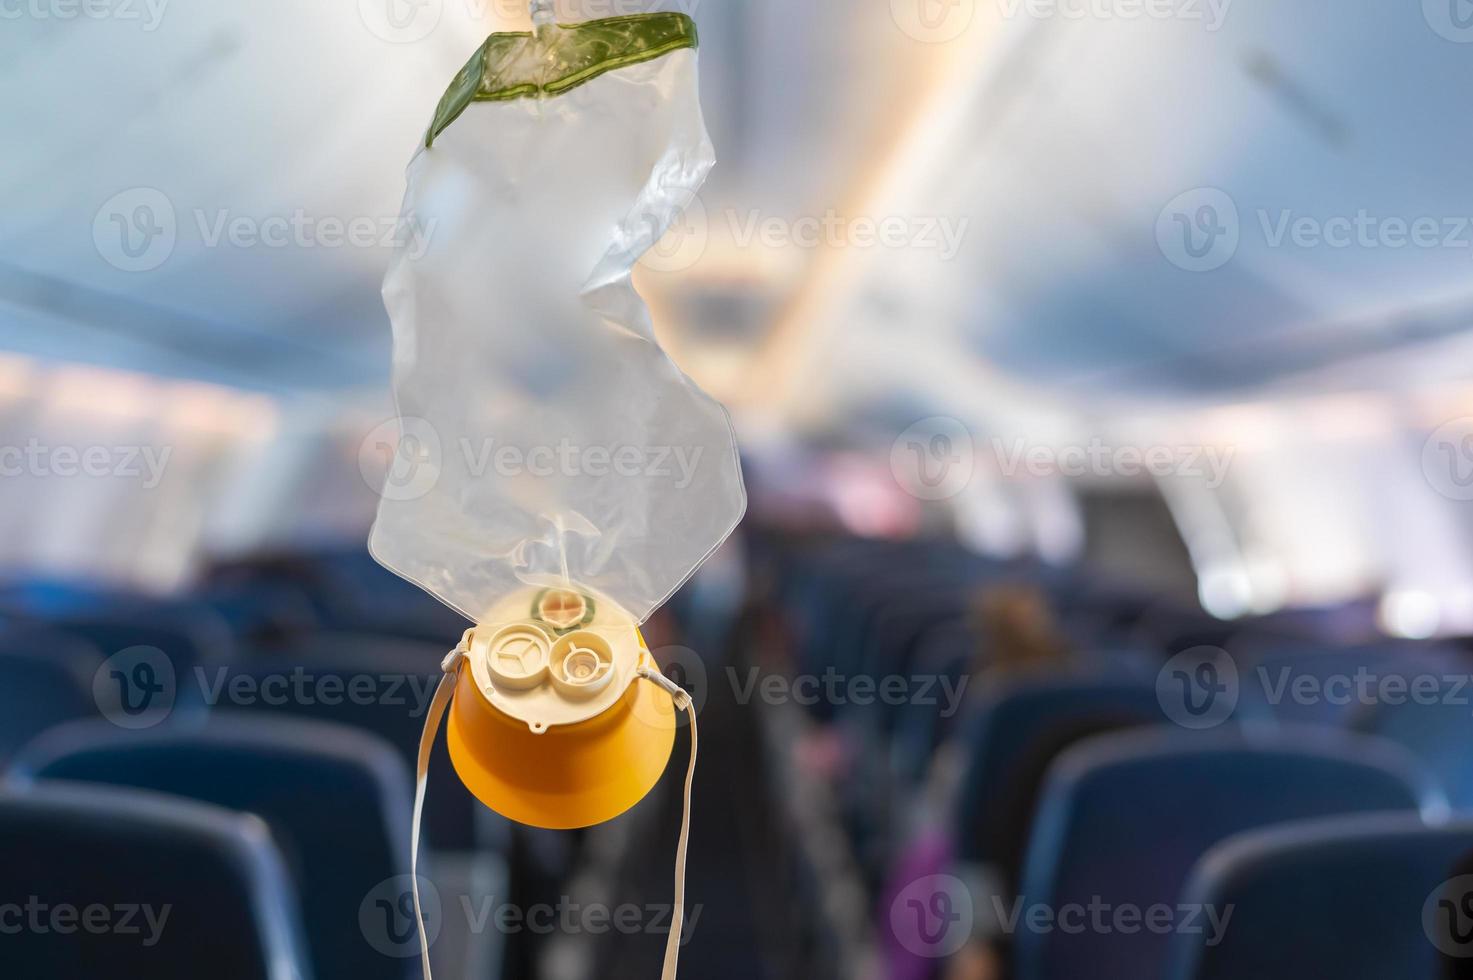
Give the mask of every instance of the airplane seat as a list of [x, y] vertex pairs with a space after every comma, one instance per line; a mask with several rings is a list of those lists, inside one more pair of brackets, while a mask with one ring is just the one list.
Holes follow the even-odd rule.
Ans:
[[51, 657], [62, 660], [78, 659], [71, 669], [87, 672], [86, 689], [96, 711], [120, 721], [120, 728], [145, 727], [167, 720], [170, 724], [198, 724], [209, 707], [199, 684], [195, 682], [196, 670], [234, 651], [234, 640], [214, 614], [180, 613], [172, 619], [164, 610], [135, 608], [126, 612], [97, 614], [15, 625], [0, 634], [6, 646], [46, 650]]
[[278, 583], [207, 583], [182, 593], [163, 596], [148, 595], [103, 583], [84, 580], [33, 579], [13, 582], [0, 588], [0, 616], [18, 625], [71, 620], [92, 620], [120, 617], [125, 621], [161, 621], [204, 635], [202, 642], [218, 657], [218, 638], [222, 624], [236, 641], [309, 627], [314, 621], [305, 594]]
[[[988, 800], [997, 817], [986, 829], [989, 839], [979, 841], [968, 827], [953, 828], [936, 868], [948, 867], [965, 880], [974, 903], [983, 903], [983, 908], [1005, 906], [1019, 893], [1023, 856], [1026, 852], [1036, 805], [1046, 774], [1056, 758], [1072, 747], [1086, 740], [1152, 724], [1155, 720], [1134, 713], [1116, 710], [1082, 714], [1061, 720], [1032, 741], [1015, 762], [1008, 782]], [[991, 936], [993, 952], [1005, 962], [1010, 954], [1012, 940], [1003, 931]], [[923, 837], [912, 854], [924, 860], [926, 841]], [[966, 851], [973, 859], [967, 861], [959, 852]], [[898, 879], [892, 874], [892, 892]], [[913, 966], [915, 960], [904, 958]]]
[[206, 805], [137, 791], [60, 783], [0, 793], [0, 905], [34, 916], [43, 926], [7, 932], [2, 944], [6, 976], [28, 977], [147, 977], [151, 980], [305, 980], [313, 975], [305, 955], [297, 901], [271, 834], [259, 818]]
[[453, 644], [471, 623], [456, 612], [378, 563], [364, 548], [352, 549], [310, 557], [310, 561], [317, 575], [318, 594], [327, 610], [323, 617], [325, 628], [379, 630], [391, 634]]
[[1463, 853], [1450, 872], [1447, 885], [1436, 903], [1431, 903], [1430, 911], [1445, 917], [1438, 920], [1437, 926], [1448, 931], [1434, 933], [1439, 939], [1447, 942], [1447, 946], [1440, 946], [1442, 968], [1437, 976], [1443, 980], [1473, 980], [1473, 927], [1473, 868], [1473, 849]]
[[[255, 697], [239, 706], [243, 712], [265, 718], [279, 716], [331, 723], [370, 733], [391, 744], [411, 772], [417, 764], [418, 746], [428, 706], [441, 675], [439, 665], [449, 648], [446, 643], [361, 632], [322, 631], [306, 633], [250, 649], [228, 672], [228, 682], [249, 679], [248, 689], [264, 692], [273, 685], [295, 686], [297, 676], [306, 680], [308, 697]], [[525, 846], [526, 837], [513, 834], [507, 820], [483, 807], [462, 785], [449, 757], [443, 725], [432, 750], [423, 819], [423, 845], [434, 854], [437, 877], [450, 889], [480, 897], [488, 892], [523, 894], [523, 887], [515, 879], [524, 865], [541, 872], [544, 862], [538, 849]], [[467, 962], [496, 960], [502, 955], [495, 930], [453, 931], [466, 926], [465, 916], [446, 917], [436, 955], [468, 956]]]
[[360, 907], [382, 883], [409, 872], [411, 778], [393, 748], [369, 734], [325, 723], [263, 718], [220, 713], [199, 730], [185, 732], [163, 727], [129, 733], [122, 739], [107, 722], [80, 722], [53, 729], [27, 748], [17, 760], [9, 779], [11, 785], [42, 788], [54, 781], [109, 784], [187, 798], [260, 816], [273, 830], [301, 896], [311, 956], [318, 975], [405, 980], [409, 959], [390, 957], [373, 946], [360, 923]]
[[22, 746], [54, 725], [95, 715], [98, 709], [92, 692], [94, 678], [102, 663], [102, 657], [89, 645], [63, 635], [48, 635], [32, 632], [27, 639], [0, 635], [0, 729], [0, 766], [5, 765]]
[[[266, 690], [269, 685], [290, 682], [297, 674], [309, 680], [311, 692], [340, 691], [334, 696], [252, 698], [242, 709], [265, 716], [278, 715], [335, 723], [373, 734], [392, 744], [412, 771], [417, 761], [418, 747], [428, 706], [441, 675], [439, 667], [450, 646], [365, 633], [321, 632], [305, 635], [290, 642], [251, 652], [229, 671], [229, 679], [248, 678], [253, 689]], [[437, 850], [467, 852], [481, 848], [493, 821], [478, 821], [479, 803], [467, 793], [452, 768], [443, 729], [437, 736], [430, 767], [424, 823], [427, 844]], [[366, 681], [368, 697], [349, 694]], [[505, 842], [497, 839], [492, 846], [499, 849]]]
[[306, 593], [288, 583], [272, 582], [252, 583], [206, 585], [185, 599], [206, 608], [223, 619], [238, 642], [244, 644], [278, 640], [298, 635], [318, 627], [318, 615]]
[[207, 572], [206, 581], [213, 587], [248, 584], [264, 587], [293, 589], [307, 598], [319, 627], [330, 630], [363, 630], [391, 636], [440, 642], [448, 640], [453, 644], [470, 624], [463, 617], [381, 566], [363, 548], [288, 551], [268, 553], [220, 563]]
[[235, 641], [225, 621], [212, 610], [196, 607], [169, 607], [167, 603], [144, 602], [115, 607], [106, 607], [35, 623], [33, 627], [43, 631], [65, 633], [92, 644], [106, 657], [132, 647], [153, 647], [169, 660], [177, 674], [182, 674], [199, 665], [229, 661], [236, 653]]
[[[1414, 757], [1392, 743], [1304, 726], [1257, 737], [1237, 730], [1206, 733], [1145, 731], [1098, 737], [1072, 748], [1053, 765], [1042, 792], [1024, 865], [1022, 897], [1026, 906], [1058, 910], [1104, 904], [1113, 909], [1174, 908], [1191, 868], [1211, 846], [1237, 833], [1291, 821], [1378, 811], [1403, 811], [1435, 818], [1447, 814], [1446, 798]], [[1107, 980], [1149, 980], [1164, 977], [1167, 937], [1158, 931], [1029, 929], [1025, 917], [1014, 936], [1018, 980], [1071, 980], [1082, 975]]]
[[998, 795], [1018, 778], [1020, 765], [1050, 733], [1079, 719], [1106, 716], [1132, 719], [1141, 725], [1165, 722], [1152, 680], [1147, 675], [1107, 668], [1083, 668], [1070, 674], [1051, 671], [1011, 676], [994, 682], [982, 696], [962, 737], [967, 747], [967, 763], [957, 800], [956, 825], [960, 833], [958, 857], [969, 863], [989, 863], [1002, 857], [996, 848], [1001, 829], [1010, 818]]
[[1473, 687], [1468, 684], [1468, 672], [1458, 675], [1438, 676], [1434, 693], [1429, 690], [1421, 695], [1409, 691], [1403, 699], [1384, 699], [1357, 714], [1353, 721], [1355, 730], [1391, 740], [1413, 752], [1436, 774], [1455, 809], [1461, 811], [1473, 810], [1473, 761], [1467, 749], [1473, 739]]
[[1446, 929], [1448, 921], [1432, 898], [1449, 880], [1459, 856], [1473, 848], [1473, 821], [1431, 827], [1418, 816], [1397, 814], [1348, 817], [1285, 824], [1231, 838], [1211, 848], [1197, 865], [1181, 897], [1183, 903], [1232, 911], [1228, 926], [1220, 934], [1182, 933], [1173, 937], [1166, 980], [1301, 980], [1306, 977], [1334, 977], [1338, 980], [1382, 980], [1387, 977], [1435, 977], [1442, 943], [1455, 943], [1453, 932], [1430, 937], [1429, 928]]
[[915, 785], [922, 781], [937, 750], [950, 736], [965, 716], [965, 699], [975, 679], [971, 674], [978, 657], [978, 645], [973, 631], [960, 620], [936, 625], [918, 641], [913, 671], [933, 685], [932, 703], [922, 703], [915, 698], [898, 707], [891, 750], [892, 768], [897, 775]]
[[1027, 852], [1040, 797], [1053, 764], [1069, 750], [1092, 739], [1159, 725], [1159, 720], [1142, 711], [1139, 704], [1107, 704], [1102, 700], [1100, 705], [1057, 720], [1035, 735], [1014, 760], [1008, 780], [989, 801], [995, 822], [978, 828], [991, 836], [975, 840], [972, 846], [984, 848], [1007, 895], [1017, 895], [1022, 886], [1023, 862]]
[[48, 578], [29, 578], [10, 581], [0, 587], [0, 615], [8, 619], [21, 621], [83, 614], [101, 606], [115, 604], [125, 599], [125, 594], [110, 586], [99, 582]]
[[972, 589], [964, 584], [949, 584], [944, 586], [897, 592], [882, 603], [878, 609], [872, 627], [864, 638], [856, 665], [858, 671], [879, 676], [905, 673], [917, 652], [917, 644], [933, 629], [944, 625], [965, 624], [968, 604]]
[[[1378, 686], [1394, 678], [1404, 685], [1421, 675], [1440, 676], [1453, 665], [1450, 652], [1445, 649], [1393, 644], [1339, 648], [1330, 646], [1297, 644], [1264, 648], [1247, 655], [1237, 655], [1240, 688], [1239, 715], [1244, 724], [1266, 726], [1311, 724], [1343, 729], [1352, 727], [1363, 706], [1357, 692], [1357, 675], [1368, 677]], [[1312, 697], [1296, 695], [1296, 685], [1304, 685], [1308, 679]]]

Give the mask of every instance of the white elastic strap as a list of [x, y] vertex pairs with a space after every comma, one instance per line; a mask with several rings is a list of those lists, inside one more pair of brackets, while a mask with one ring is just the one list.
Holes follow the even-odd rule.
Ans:
[[[464, 643], [450, 653], [442, 663], [443, 675], [427, 713], [419, 748], [416, 770], [416, 785], [412, 821], [411, 880], [416, 924], [420, 941], [424, 980], [432, 980], [428, 941], [423, 919], [418, 873], [421, 827], [431, 753], [435, 738], [451, 700], [466, 651]], [[679, 953], [684, 917], [684, 896], [688, 845], [692, 808], [692, 791], [698, 751], [698, 737], [695, 707], [690, 695], [659, 672], [647, 668], [640, 671], [640, 675], [670, 693], [676, 708], [687, 711], [690, 723], [690, 755], [684, 787], [682, 818], [676, 856], [674, 906], [660, 980], [676, 980]]]
[[412, 820], [411, 877], [415, 919], [420, 943], [424, 980], [432, 980], [428, 940], [422, 912], [418, 872], [422, 817], [425, 802], [428, 772], [433, 744], [452, 697], [466, 649], [463, 641], [462, 646], [451, 652], [442, 663], [443, 675], [438, 685], [427, 714], [419, 746], [416, 770], [416, 784]]
[[684, 787], [682, 819], [676, 855], [675, 872], [674, 905], [662, 971], [661, 980], [676, 980], [678, 961], [683, 925], [685, 901], [684, 897], [689, 833], [692, 811], [692, 790], [698, 750], [698, 739], [696, 713], [693, 701], [689, 694], [657, 670], [642, 668], [640, 675], [670, 693], [676, 707], [687, 712], [690, 725], [690, 755]]

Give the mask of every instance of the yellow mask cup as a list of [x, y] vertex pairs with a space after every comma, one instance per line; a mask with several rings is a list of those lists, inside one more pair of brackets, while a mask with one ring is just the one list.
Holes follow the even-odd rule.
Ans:
[[[526, 691], [507, 696], [479, 682], [493, 671], [475, 659], [498, 654], [478, 636], [471, 641], [470, 668], [461, 667], [449, 716], [448, 741], [452, 762], [462, 782], [488, 808], [516, 822], [548, 829], [574, 829], [595, 825], [617, 817], [643, 799], [663, 775], [673, 749], [676, 718], [671, 696], [654, 685], [638, 682], [638, 668], [658, 670], [637, 630], [614, 638], [637, 644], [630, 681], [614, 701], [593, 716], [569, 723], [542, 725], [506, 710], [506, 700], [534, 701]], [[542, 710], [580, 715], [576, 700], [563, 705], [541, 702]], [[540, 685], [551, 688], [551, 668]], [[502, 639], [519, 636], [514, 630], [502, 631]]]
[[[667, 766], [673, 748], [677, 708], [690, 715], [691, 750], [684, 791], [685, 813], [677, 849], [675, 903], [662, 978], [673, 980], [680, 941], [691, 790], [697, 751], [695, 712], [689, 695], [662, 675], [632, 618], [610, 602], [568, 588], [523, 591], [496, 605], [443, 662], [444, 675], [431, 704], [420, 745], [414, 814], [412, 868], [415, 903], [419, 909], [418, 850], [430, 751], [438, 728], [448, 713], [448, 743], [452, 762], [462, 782], [484, 805], [513, 821], [546, 829], [578, 829], [606, 822], [629, 810], [652, 790]], [[426, 977], [431, 976], [426, 936], [419, 919], [422, 960]]]

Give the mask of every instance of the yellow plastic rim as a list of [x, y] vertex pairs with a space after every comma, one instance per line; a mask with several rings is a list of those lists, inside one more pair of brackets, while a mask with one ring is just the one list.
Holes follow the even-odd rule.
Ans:
[[480, 801], [494, 811], [516, 822], [547, 829], [573, 829], [596, 825], [617, 817], [642, 800], [660, 779], [673, 750], [676, 714], [669, 695], [649, 682], [636, 678], [615, 706], [583, 723], [553, 727], [539, 735], [493, 706], [477, 688], [470, 669], [461, 671], [449, 717], [448, 742], [451, 759], [461, 780]]

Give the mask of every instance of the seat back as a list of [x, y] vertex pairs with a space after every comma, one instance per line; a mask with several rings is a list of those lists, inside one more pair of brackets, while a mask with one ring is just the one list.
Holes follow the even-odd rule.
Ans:
[[1062, 926], [1078, 924], [1066, 919], [1104, 903], [1110, 923], [1119, 915], [1136, 916], [1136, 928], [1048, 928], [1025, 916], [1016, 929], [1020, 980], [1067, 980], [1084, 975], [1103, 980], [1151, 980], [1162, 976], [1168, 933], [1139, 926], [1140, 918], [1159, 906], [1173, 909], [1190, 869], [1211, 846], [1234, 834], [1283, 822], [1373, 811], [1446, 812], [1445, 798], [1415, 760], [1396, 745], [1307, 727], [1257, 739], [1234, 731], [1205, 734], [1163, 730], [1103, 736], [1077, 746], [1058, 759], [1043, 790], [1024, 867], [1023, 906], [1042, 908]]
[[1473, 733], [1473, 683], [1469, 683], [1469, 673], [1439, 679], [1435, 691], [1428, 688], [1408, 693], [1407, 697], [1384, 700], [1356, 719], [1355, 726], [1358, 730], [1396, 742], [1409, 750], [1425, 763], [1438, 778], [1455, 810], [1473, 810], [1473, 759], [1468, 750]]
[[1304, 647], [1276, 647], [1239, 659], [1241, 693], [1238, 716], [1248, 725], [1314, 724], [1342, 728], [1351, 726], [1370, 700], [1378, 699], [1386, 684], [1410, 685], [1415, 677], [1442, 674], [1451, 664], [1445, 651], [1415, 646], [1391, 644], [1348, 648]]
[[959, 856], [967, 862], [999, 863], [1007, 857], [1005, 846], [1020, 815], [1014, 813], [1019, 801], [1011, 789], [1020, 788], [1019, 775], [1029, 758], [1037, 758], [1038, 748], [1055, 731], [1088, 719], [1113, 719], [1120, 728], [1132, 722], [1143, 725], [1166, 721], [1151, 678], [1108, 668], [1065, 676], [1042, 674], [1016, 677], [993, 686], [966, 735], [970, 760], [958, 799]]
[[8, 581], [0, 585], [0, 614], [8, 619], [29, 620], [38, 618], [78, 615], [102, 605], [116, 603], [127, 596], [115, 587], [99, 582], [41, 578]]
[[892, 767], [897, 777], [915, 786], [923, 781], [935, 751], [965, 719], [966, 696], [974, 681], [971, 675], [976, 659], [976, 639], [971, 629], [962, 621], [948, 621], [934, 626], [919, 640], [916, 657], [910, 671], [931, 685], [936, 697], [929, 699], [911, 698], [898, 708], [891, 746]]
[[297, 903], [266, 825], [256, 818], [199, 804], [134, 791], [56, 784], [19, 793], [0, 792], [0, 911], [7, 927], [0, 946], [5, 975], [17, 977], [146, 977], [150, 980], [291, 980], [311, 975], [301, 949]]
[[1211, 849], [1198, 864], [1181, 898], [1184, 903], [1232, 911], [1228, 927], [1219, 933], [1179, 933], [1172, 939], [1168, 980], [1301, 980], [1306, 977], [1334, 977], [1338, 980], [1382, 980], [1387, 977], [1434, 978], [1440, 957], [1429, 930], [1445, 925], [1434, 897], [1450, 878], [1459, 856], [1473, 848], [1473, 821], [1431, 828], [1416, 815], [1376, 815], [1287, 824], [1231, 838]]
[[289, 586], [311, 602], [316, 620], [326, 629], [359, 630], [385, 635], [418, 638], [453, 646], [469, 623], [423, 590], [385, 569], [362, 547], [328, 548], [324, 550], [295, 550], [274, 555], [268, 554], [214, 567], [209, 574], [210, 587], [256, 585]]
[[359, 925], [359, 909], [370, 892], [390, 878], [407, 873], [411, 784], [406, 768], [392, 748], [372, 736], [337, 725], [221, 714], [197, 732], [168, 727], [124, 734], [103, 722], [83, 722], [52, 730], [18, 758], [13, 779], [28, 782], [58, 780], [119, 785], [172, 794], [259, 815], [272, 827], [302, 897], [312, 959], [319, 974], [399, 980], [405, 976], [406, 962], [384, 956], [370, 945]]
[[182, 673], [199, 664], [228, 659], [233, 655], [233, 641], [226, 623], [216, 613], [196, 607], [191, 609], [146, 608], [130, 612], [117, 612], [56, 620], [53, 627], [88, 641], [108, 655], [129, 647], [146, 646], [157, 648], [172, 661], [176, 670]]
[[24, 641], [9, 637], [0, 637], [0, 716], [0, 765], [4, 764], [26, 743], [51, 726], [96, 714], [90, 686], [103, 659], [90, 647], [66, 636], [46, 635], [32, 632]]
[[[223, 675], [228, 683], [245, 677], [253, 690], [285, 682], [295, 685], [297, 675], [306, 678], [311, 690], [366, 691], [368, 696], [311, 696], [303, 698], [254, 698], [243, 707], [253, 713], [291, 716], [346, 725], [373, 733], [394, 745], [410, 768], [414, 766], [428, 705], [441, 675], [439, 666], [448, 649], [423, 641], [376, 637], [366, 633], [314, 633], [291, 645], [230, 667]], [[426, 843], [438, 850], [473, 851], [484, 842], [477, 837], [478, 812], [485, 809], [461, 785], [449, 758], [444, 729], [436, 737], [428, 780], [425, 828]]]

